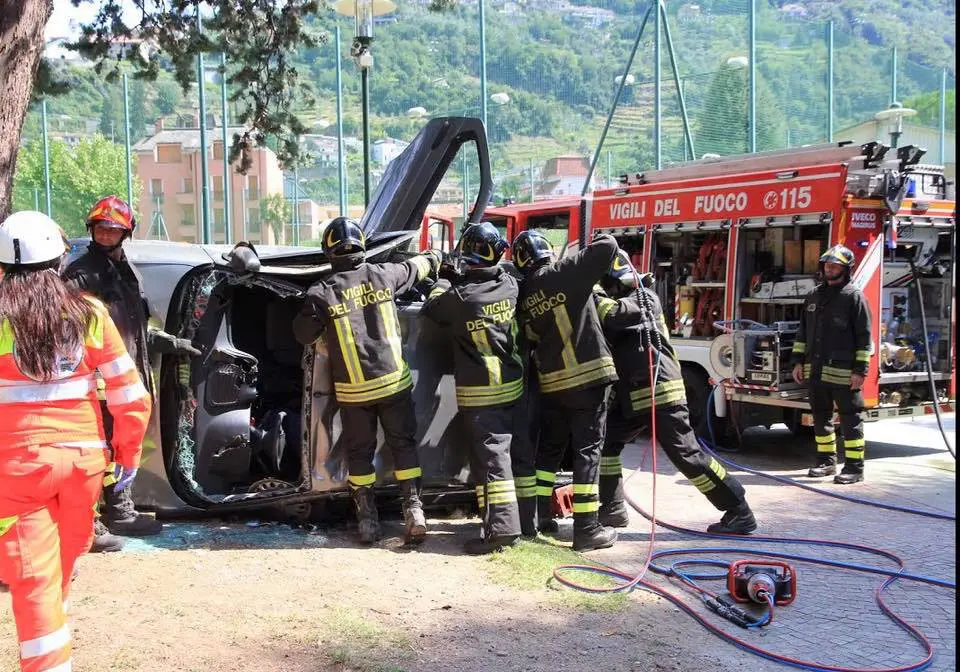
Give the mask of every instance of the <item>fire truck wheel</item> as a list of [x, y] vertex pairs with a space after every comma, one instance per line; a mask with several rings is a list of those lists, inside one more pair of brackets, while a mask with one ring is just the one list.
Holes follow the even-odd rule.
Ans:
[[708, 427], [706, 413], [707, 401], [712, 391], [712, 387], [709, 382], [709, 378], [704, 370], [698, 366], [687, 365], [682, 367], [682, 373], [689, 412], [691, 425], [699, 436], [709, 441], [712, 432], [714, 442], [725, 443], [730, 437], [732, 427], [727, 418], [720, 418], [715, 415], [712, 403], [710, 413], [710, 423]]
[[799, 409], [784, 409], [784, 422], [794, 437], [810, 437], [814, 435], [813, 426], [806, 426], [802, 424], [802, 415], [803, 411]]

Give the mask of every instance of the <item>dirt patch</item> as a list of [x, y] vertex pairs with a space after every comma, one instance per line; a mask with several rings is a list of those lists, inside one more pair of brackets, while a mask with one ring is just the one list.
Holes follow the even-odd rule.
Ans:
[[[369, 550], [356, 547], [345, 532], [308, 536], [281, 526], [255, 531], [242, 525], [169, 525], [154, 551], [144, 544], [131, 544], [131, 552], [83, 557], [72, 598], [75, 669], [120, 671], [349, 672], [500, 670], [552, 671], [557, 669], [652, 670], [698, 672], [725, 667], [735, 669], [752, 662], [723, 647], [706, 649], [689, 638], [690, 625], [671, 605], [647, 593], [594, 597], [561, 589], [549, 580], [553, 566], [580, 561], [580, 557], [555, 542], [528, 542], [494, 557], [471, 558], [461, 554], [460, 546], [476, 529], [472, 521], [433, 521], [433, 535], [421, 549], [408, 550], [394, 537]], [[1, 619], [0, 670], [16, 670], [15, 634], [7, 596]], [[183, 540], [194, 545], [188, 550], [175, 550]], [[399, 523], [390, 527], [398, 535]]]

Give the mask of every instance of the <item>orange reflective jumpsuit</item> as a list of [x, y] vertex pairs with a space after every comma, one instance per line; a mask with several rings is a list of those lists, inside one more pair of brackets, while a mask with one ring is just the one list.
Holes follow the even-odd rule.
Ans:
[[150, 410], [151, 401], [113, 323], [102, 305], [95, 301], [96, 316], [88, 327], [83, 351], [61, 359], [61, 376], [49, 382], [38, 382], [22, 374], [16, 362], [13, 329], [5, 319], [0, 326], [0, 580], [9, 585], [19, 641], [22, 672], [68, 672], [71, 668], [71, 638], [65, 619], [70, 578], [76, 559], [89, 549], [93, 536], [94, 508], [99, 496], [104, 470], [108, 461], [95, 372], [99, 371], [106, 384], [106, 402], [115, 423], [112, 443], [115, 461], [128, 468], [137, 468]]

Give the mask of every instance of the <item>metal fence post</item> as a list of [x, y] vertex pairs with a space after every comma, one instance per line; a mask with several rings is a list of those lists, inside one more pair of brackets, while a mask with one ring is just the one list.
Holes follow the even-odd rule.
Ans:
[[[207, 244], [212, 243], [210, 213], [209, 174], [207, 152], [206, 119], [204, 84], [204, 59], [201, 51], [197, 56], [199, 103], [200, 156], [201, 162], [201, 203], [202, 243]], [[197, 26], [198, 32], [202, 30], [202, 20], [198, 5], [197, 12]]]
[[946, 124], [946, 89], [947, 71], [944, 67], [941, 72], [940, 93], [939, 126], [939, 162], [942, 166], [945, 162], [945, 146]]
[[828, 109], [827, 114], [827, 138], [828, 142], [833, 142], [834, 126], [834, 106], [835, 102], [834, 93], [834, 22], [830, 21], [827, 25], [827, 39], [828, 61], [827, 84]]
[[336, 102], [338, 157], [338, 174], [339, 208], [340, 216], [347, 216], [348, 210], [346, 172], [344, 152], [343, 129], [342, 82], [341, 30], [338, 24], [335, 35], [336, 57]]
[[228, 149], [228, 118], [226, 72], [226, 54], [221, 52], [220, 64], [221, 68], [221, 101], [222, 123], [222, 139], [223, 183], [224, 189], [223, 193], [225, 220], [225, 244], [232, 244], [231, 213], [231, 193], [232, 175], [230, 169]]
[[41, 102], [42, 143], [43, 148], [44, 164], [45, 197], [46, 199], [46, 214], [52, 218], [51, 186], [49, 148], [47, 124], [47, 103], [45, 97]]
[[122, 77], [122, 81], [124, 105], [125, 157], [127, 190], [127, 202], [131, 209], [136, 210], [138, 206], [133, 203], [133, 191], [132, 178], [131, 155], [130, 118], [128, 94], [128, 77], [125, 72]]
[[748, 34], [749, 50], [748, 60], [749, 76], [748, 107], [748, 152], [752, 153], [757, 151], [756, 140], [756, 48], [756, 0], [749, 0]]
[[898, 49], [895, 45], [892, 50], [891, 77], [891, 96], [890, 103], [897, 101], [897, 80], [898, 58]]
[[655, 139], [654, 143], [655, 159], [655, 166], [658, 171], [662, 168], [661, 123], [662, 119], [661, 98], [661, 44], [662, 22], [662, 5], [660, 0], [656, 0], [657, 6], [655, 20], [654, 55], [654, 125]]

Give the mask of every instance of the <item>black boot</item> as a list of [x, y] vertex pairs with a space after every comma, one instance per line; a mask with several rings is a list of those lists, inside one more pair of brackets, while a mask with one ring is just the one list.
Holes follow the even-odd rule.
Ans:
[[354, 503], [358, 528], [358, 537], [361, 544], [370, 545], [376, 542], [380, 537], [380, 529], [375, 496], [372, 487], [359, 487], [353, 489], [351, 494]]
[[714, 523], [708, 526], [707, 532], [714, 534], [724, 534], [745, 535], [749, 534], [757, 529], [757, 524], [754, 515], [746, 501], [726, 511], [718, 523]]
[[109, 531], [115, 535], [139, 537], [156, 535], [162, 531], [162, 524], [153, 517], [138, 513], [135, 509], [131, 494], [130, 488], [117, 492], [114, 485], [103, 487], [104, 506], [102, 512], [103, 521]]
[[514, 546], [519, 538], [516, 534], [507, 536], [492, 536], [488, 538], [476, 538], [468, 540], [464, 546], [465, 552], [469, 555], [482, 555], [502, 551], [504, 547]]
[[89, 553], [95, 553], [116, 552], [122, 549], [125, 543], [124, 539], [113, 534], [109, 531], [99, 518], [96, 518], [94, 526], [94, 538]]
[[808, 471], [808, 477], [815, 478], [820, 478], [836, 474], [837, 460], [836, 453], [832, 454], [820, 453], [816, 465]]
[[537, 528], [539, 532], [546, 534], [555, 534], [559, 532], [559, 524], [554, 518], [552, 507], [552, 497], [539, 495], [537, 497]]
[[618, 536], [616, 530], [601, 526], [598, 520], [598, 513], [590, 513], [574, 514], [574, 528], [573, 551], [584, 552], [609, 547], [614, 544]]
[[[852, 484], [864, 481], [863, 464], [861, 459], [856, 461], [848, 459], [839, 475], [835, 476], [834, 483], [844, 485]], [[859, 464], [854, 463], [859, 461]]]
[[599, 494], [600, 500], [599, 523], [604, 526], [616, 528], [626, 528], [629, 524], [629, 514], [624, 500], [623, 481], [622, 476], [608, 476], [600, 475], [599, 480]]
[[537, 536], [537, 497], [524, 497], [518, 499], [518, 507], [522, 536], [532, 538]]
[[420, 497], [421, 491], [420, 478], [404, 480], [400, 482], [402, 497], [402, 506], [405, 529], [405, 542], [409, 544], [418, 544], [424, 541], [427, 531], [427, 527]]

